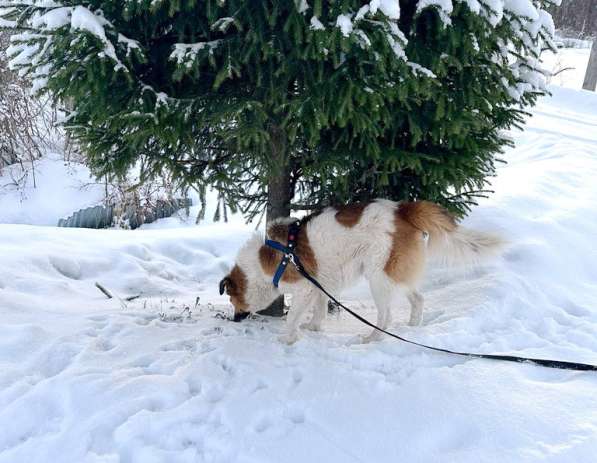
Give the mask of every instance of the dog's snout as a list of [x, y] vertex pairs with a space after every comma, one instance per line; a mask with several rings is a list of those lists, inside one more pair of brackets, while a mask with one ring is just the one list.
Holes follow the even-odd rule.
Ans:
[[234, 322], [240, 322], [246, 318], [250, 315], [250, 312], [238, 312], [240, 313], [235, 313], [233, 319]]

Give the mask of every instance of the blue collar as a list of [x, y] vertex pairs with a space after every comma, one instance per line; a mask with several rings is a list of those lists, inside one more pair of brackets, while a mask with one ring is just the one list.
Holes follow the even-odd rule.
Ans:
[[284, 255], [273, 277], [273, 285], [277, 288], [289, 261], [296, 266], [300, 265], [298, 257], [295, 253], [296, 243], [300, 229], [300, 222], [296, 221], [288, 226], [288, 232], [287, 247], [276, 241], [268, 239], [265, 240], [265, 244], [275, 250], [283, 253]]

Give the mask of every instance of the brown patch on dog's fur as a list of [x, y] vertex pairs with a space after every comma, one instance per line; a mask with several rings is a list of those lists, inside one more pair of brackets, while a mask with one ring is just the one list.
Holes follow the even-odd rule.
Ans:
[[426, 231], [431, 235], [438, 233], [452, 232], [458, 227], [453, 216], [444, 208], [434, 203], [427, 201], [417, 201], [415, 202], [408, 202], [399, 204], [397, 211], [400, 216], [415, 227], [422, 231]]
[[454, 231], [457, 225], [453, 217], [444, 209], [440, 206], [427, 201], [400, 203], [395, 212], [395, 230], [392, 235], [393, 241], [389, 257], [383, 271], [396, 282], [408, 285], [414, 285], [421, 276], [424, 269], [425, 257], [425, 243], [422, 232], [428, 232], [431, 244], [443, 234]]
[[[299, 258], [305, 270], [310, 274], [315, 276], [317, 272], [317, 264], [314, 253], [310, 245], [306, 225], [311, 218], [316, 214], [301, 219], [301, 227], [297, 238], [295, 251]], [[263, 244], [259, 250], [259, 258], [262, 269], [267, 274], [273, 276], [280, 262], [282, 257], [281, 253]], [[288, 244], [288, 224], [282, 224], [276, 223], [268, 227], [267, 236], [271, 239], [286, 245]], [[303, 278], [297, 271], [292, 264], [289, 263], [280, 281], [288, 283], [293, 283]]]
[[247, 283], [246, 273], [237, 265], [235, 265], [227, 276], [225, 286], [226, 292], [230, 297], [230, 301], [234, 307], [236, 313], [243, 312], [248, 308], [245, 298]]
[[421, 275], [424, 268], [425, 255], [424, 254], [424, 244], [421, 231], [403, 219], [400, 215], [399, 210], [396, 210], [394, 222], [395, 228], [392, 238], [392, 245], [388, 259], [384, 268], [384, 272], [392, 279], [396, 282], [409, 286], [414, 284]]
[[271, 239], [278, 242], [286, 244], [287, 243], [288, 229], [288, 225], [280, 223], [275, 223], [268, 226], [267, 232], [267, 236]]
[[365, 208], [371, 203], [367, 202], [359, 202], [335, 208], [338, 210], [336, 211], [335, 218], [339, 223], [348, 228], [354, 227], [360, 220]]

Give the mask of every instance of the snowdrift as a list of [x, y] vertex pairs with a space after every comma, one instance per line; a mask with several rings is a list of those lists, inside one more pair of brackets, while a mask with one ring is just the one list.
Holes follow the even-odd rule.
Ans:
[[[592, 461], [597, 453], [597, 375], [481, 360], [470, 360], [429, 352], [388, 339], [368, 345], [353, 344], [354, 336], [367, 330], [343, 314], [328, 318], [323, 333], [308, 333], [294, 346], [285, 346], [275, 340], [284, 327], [280, 320], [258, 319], [235, 325], [220, 318], [229, 308], [217, 292], [217, 282], [232, 263], [236, 250], [253, 231], [240, 223], [185, 226], [173, 218], [134, 231], [61, 229], [20, 225], [0, 225], [0, 462], [217, 462], [544, 461]], [[422, 328], [405, 327], [407, 301], [397, 301], [393, 329], [410, 338], [445, 348], [597, 362], [597, 189], [597, 94], [552, 87], [553, 97], [541, 100], [524, 132], [513, 132], [517, 146], [504, 155], [507, 161], [492, 184], [497, 192], [476, 208], [464, 224], [481, 229], [498, 230], [512, 242], [502, 258], [465, 276], [432, 269], [425, 287], [426, 309]], [[342, 296], [362, 314], [373, 317], [368, 293], [359, 286]], [[108, 299], [93, 286], [96, 280], [122, 298], [141, 294], [132, 302]]]

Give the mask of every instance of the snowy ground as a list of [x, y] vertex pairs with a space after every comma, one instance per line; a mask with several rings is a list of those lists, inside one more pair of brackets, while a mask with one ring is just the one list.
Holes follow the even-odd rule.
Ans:
[[547, 51], [543, 53], [542, 58], [544, 61], [544, 67], [555, 75], [550, 78], [550, 84], [576, 89], [581, 89], [590, 54], [590, 46], [587, 42], [588, 47], [582, 48], [575, 48], [559, 49], [556, 54]]
[[[389, 339], [366, 345], [352, 344], [355, 334], [367, 331], [345, 315], [329, 317], [323, 333], [308, 333], [293, 347], [276, 341], [284, 322], [263, 318], [235, 324], [220, 318], [229, 308], [217, 293], [217, 283], [252, 230], [238, 222], [194, 227], [171, 218], [135, 231], [97, 231], [0, 224], [0, 463], [60, 462], [326, 462], [438, 461], [477, 462], [530, 461], [577, 462], [594, 461], [597, 450], [597, 374], [544, 369], [533, 366], [464, 359], [424, 351]], [[498, 228], [513, 242], [502, 259], [467, 276], [433, 271], [425, 288], [427, 310], [422, 328], [404, 327], [406, 302], [397, 300], [394, 329], [412, 339], [454, 349], [548, 357], [597, 363], [597, 184], [597, 94], [553, 87], [554, 97], [541, 100], [524, 133], [513, 133], [518, 147], [509, 151], [493, 185], [497, 192], [475, 209], [465, 223], [483, 229]], [[374, 317], [367, 293], [358, 288], [343, 296], [366, 316]], [[132, 302], [106, 299], [93, 285], [98, 281], [122, 298], [142, 294]]]
[[68, 163], [64, 161], [63, 156], [55, 153], [49, 153], [40, 160], [36, 161], [33, 170], [28, 162], [24, 164], [24, 170], [18, 163], [0, 170], [0, 223], [47, 225], [55, 226], [59, 219], [68, 217], [77, 210], [84, 208], [101, 204], [104, 198], [104, 186], [92, 178], [88, 168], [76, 162]]

